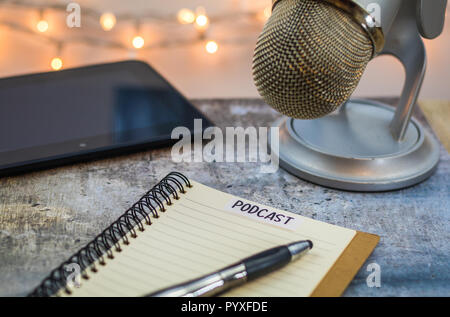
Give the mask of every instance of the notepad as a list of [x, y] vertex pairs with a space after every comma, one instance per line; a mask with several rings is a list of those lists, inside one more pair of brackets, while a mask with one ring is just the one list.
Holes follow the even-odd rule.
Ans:
[[[324, 288], [323, 295], [338, 295], [346, 286], [368, 255], [366, 248], [372, 250], [378, 240], [373, 238], [370, 243], [365, 243], [357, 250], [351, 250], [352, 241], [357, 243], [358, 232], [353, 230], [318, 221], [301, 215], [302, 210], [300, 205], [295, 213], [281, 210], [219, 191], [189, 179], [190, 186], [177, 186], [166, 181], [166, 186], [159, 186], [159, 192], [170, 186], [177, 191], [178, 199], [170, 191], [165, 194], [172, 198], [169, 205], [160, 194], [160, 203], [152, 203], [158, 213], [157, 218], [148, 213], [151, 224], [146, 224], [145, 216], [135, 211], [135, 216], [141, 215], [140, 225], [145, 231], [140, 231], [136, 223], [134, 232], [129, 232], [114, 244], [105, 255], [84, 268], [79, 287], [63, 285], [55, 294], [62, 296], [141, 296], [215, 271], [256, 253], [273, 247], [304, 239], [313, 240], [314, 248], [300, 260], [292, 263], [277, 271], [223, 294], [225, 296], [301, 296], [322, 295], [317, 293], [317, 289]], [[345, 264], [344, 272], [337, 272], [341, 277], [331, 274], [340, 261], [346, 261], [349, 251], [353, 262]], [[150, 209], [142, 198], [136, 208], [140, 210]], [[324, 280], [337, 290], [328, 294], [330, 290], [323, 284]]]

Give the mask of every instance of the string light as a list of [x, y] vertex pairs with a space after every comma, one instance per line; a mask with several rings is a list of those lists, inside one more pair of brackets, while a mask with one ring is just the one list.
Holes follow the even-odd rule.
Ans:
[[137, 49], [141, 49], [145, 44], [145, 40], [140, 36], [138, 35], [133, 38], [132, 43], [133, 47]]
[[217, 42], [213, 41], [208, 41], [205, 46], [206, 51], [210, 54], [215, 54], [218, 50], [219, 46], [218, 46]]
[[41, 9], [39, 12], [39, 20], [36, 25], [37, 30], [42, 33], [46, 32], [48, 30], [49, 26], [48, 22], [44, 19], [44, 13]]
[[36, 25], [37, 30], [42, 33], [46, 32], [47, 31], [49, 27], [48, 22], [44, 20], [40, 20]]
[[263, 14], [266, 20], [269, 19], [272, 13], [272, 8], [269, 6], [267, 7], [263, 10]]
[[132, 40], [132, 46], [136, 49], [140, 49], [144, 47], [145, 43], [145, 42], [144, 38], [140, 35], [138, 34], [141, 34], [141, 22], [140, 20], [136, 20], [135, 23], [135, 35]]
[[56, 71], [60, 70], [63, 66], [63, 62], [61, 58], [59, 57], [54, 57], [51, 61], [51, 68]]
[[107, 12], [108, 13], [103, 13], [100, 18], [100, 23], [103, 30], [108, 31], [109, 31], [114, 28], [114, 27], [116, 23], [116, 17], [113, 13]]
[[266, 22], [270, 17], [272, 13], [272, 8], [269, 6], [268, 6], [258, 13], [256, 17], [257, 17], [258, 20], [262, 22]]
[[206, 14], [205, 9], [202, 7], [198, 7], [196, 11], [197, 15], [195, 19], [195, 28], [199, 31], [204, 31], [208, 28], [209, 24], [209, 19]]
[[182, 9], [178, 11], [177, 18], [180, 24], [193, 24], [196, 19], [195, 13], [191, 10], [187, 9]]
[[195, 21], [197, 30], [198, 29], [206, 29], [208, 27], [209, 21], [208, 17], [205, 15], [200, 15], [198, 16], [197, 16]]
[[[136, 26], [134, 37], [131, 38], [130, 45], [125, 44], [120, 41], [112, 39], [97, 39], [93, 34], [86, 34], [75, 38], [69, 37], [60, 38], [52, 34], [40, 34], [49, 31], [52, 27], [44, 16], [44, 12], [51, 11], [66, 13], [66, 5], [49, 0], [48, 7], [30, 5], [27, 0], [16, 0], [7, 3], [10, 5], [32, 10], [38, 10], [39, 16], [34, 27], [30, 28], [13, 21], [0, 21], [0, 25], [6, 26], [12, 30], [29, 34], [32, 33], [57, 46], [57, 50], [50, 62], [51, 69], [56, 70], [62, 69], [64, 65], [61, 55], [62, 46], [68, 45], [74, 42], [81, 42], [89, 45], [106, 47], [116, 49], [118, 48], [136, 54], [136, 49], [146, 49], [158, 47], [162, 48], [166, 48], [174, 46], [188, 46], [196, 44], [200, 42], [205, 44], [205, 49], [208, 54], [216, 54], [220, 46], [214, 41], [203, 42], [206, 38], [206, 31], [211, 22], [203, 7], [199, 7], [194, 11], [187, 9], [182, 9], [177, 12], [177, 17], [169, 16], [163, 17], [151, 11], [147, 12], [142, 12], [138, 17], [134, 17], [130, 14], [116, 15], [110, 12], [99, 12], [91, 8], [85, 8], [85, 14], [98, 21], [103, 30], [108, 31], [114, 29], [119, 21], [131, 21], [135, 20]], [[197, 30], [199, 37], [195, 39], [165, 39], [159, 42], [151, 43], [150, 45], [146, 44], [140, 29], [141, 23], [151, 22], [153, 21], [164, 22], [172, 25], [179, 24], [193, 24]], [[253, 12], [242, 12], [231, 15], [227, 14], [214, 16], [211, 20], [218, 21], [228, 20], [232, 21], [238, 17], [252, 17], [252, 23], [260, 22], [259, 18], [263, 13], [267, 16], [270, 8], [266, 10], [260, 10]], [[221, 43], [237, 45], [246, 44], [254, 38], [234, 38], [226, 39], [221, 39]]]

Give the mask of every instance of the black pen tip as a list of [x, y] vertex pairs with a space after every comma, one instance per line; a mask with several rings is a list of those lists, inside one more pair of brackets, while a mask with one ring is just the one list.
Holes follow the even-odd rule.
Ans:
[[313, 244], [311, 240], [305, 240], [308, 242], [310, 250], [311, 249], [313, 248]]

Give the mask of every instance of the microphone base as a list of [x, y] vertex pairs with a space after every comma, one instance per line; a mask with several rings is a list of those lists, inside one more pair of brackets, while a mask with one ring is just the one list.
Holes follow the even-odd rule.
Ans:
[[[323, 186], [352, 191], [385, 191], [399, 189], [414, 185], [428, 178], [435, 170], [439, 160], [440, 152], [440, 145], [431, 133], [424, 129], [421, 124], [412, 118], [402, 141], [396, 141], [392, 135], [389, 128], [395, 109], [387, 105], [373, 101], [354, 99], [349, 101], [336, 112], [325, 117], [313, 120], [301, 120], [284, 117], [275, 123], [280, 129], [279, 158], [281, 167], [298, 177]], [[273, 143], [270, 150], [274, 151]]]

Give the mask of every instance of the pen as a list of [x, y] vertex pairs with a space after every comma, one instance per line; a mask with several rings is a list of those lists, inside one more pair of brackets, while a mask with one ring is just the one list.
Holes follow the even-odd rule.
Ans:
[[313, 247], [311, 240], [304, 240], [277, 247], [261, 252], [211, 274], [180, 284], [146, 295], [148, 297], [188, 297], [213, 296], [267, 274], [280, 268], [293, 261], [297, 260]]

